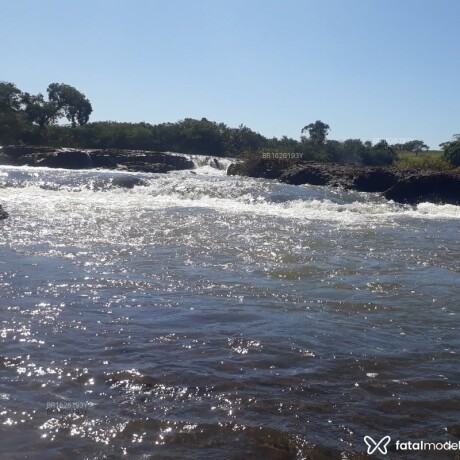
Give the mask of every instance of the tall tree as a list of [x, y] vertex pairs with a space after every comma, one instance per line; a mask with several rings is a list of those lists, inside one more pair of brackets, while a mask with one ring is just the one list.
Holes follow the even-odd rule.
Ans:
[[329, 125], [319, 120], [318, 119], [315, 123], [311, 123], [305, 126], [300, 132], [303, 133], [308, 131], [310, 139], [314, 144], [321, 145], [325, 143], [327, 135], [330, 129]]
[[13, 83], [5, 82], [0, 82], [0, 143], [5, 144], [14, 143], [19, 141], [27, 121], [20, 109], [22, 92]]
[[17, 88], [15, 84], [7, 82], [0, 82], [0, 111], [18, 111], [20, 108], [21, 95], [21, 91]]
[[55, 122], [61, 115], [60, 110], [54, 102], [45, 100], [43, 94], [32, 95], [26, 92], [22, 96], [21, 101], [24, 107], [24, 111], [32, 123], [36, 123], [42, 128]]
[[423, 151], [429, 150], [429, 146], [426, 144], [421, 140], [411, 140], [413, 141], [409, 141], [404, 144], [403, 145], [403, 150], [406, 150], [415, 153], [416, 156]]
[[28, 117], [32, 122], [37, 124], [42, 128], [55, 122], [62, 117], [66, 117], [71, 123], [73, 127], [86, 124], [92, 111], [92, 107], [90, 102], [85, 95], [72, 86], [64, 84], [52, 83], [47, 87], [48, 99], [47, 101], [42, 94], [32, 95], [28, 93], [24, 93], [21, 97], [21, 102]]
[[92, 112], [92, 107], [90, 102], [85, 95], [72, 86], [65, 84], [53, 83], [48, 86], [47, 90], [49, 97], [49, 101], [54, 103], [58, 111], [67, 118], [72, 125], [72, 127], [76, 127], [77, 123], [80, 125], [84, 125], [89, 121], [89, 117]]

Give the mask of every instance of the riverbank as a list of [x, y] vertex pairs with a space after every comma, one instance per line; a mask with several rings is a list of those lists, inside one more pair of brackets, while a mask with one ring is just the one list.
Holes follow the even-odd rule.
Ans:
[[228, 175], [238, 175], [257, 178], [276, 179], [282, 182], [294, 185], [308, 184], [342, 188], [355, 191], [380, 193], [386, 198], [395, 202], [415, 205], [422, 202], [429, 202], [437, 204], [449, 204], [460, 205], [460, 174], [456, 172], [450, 172], [433, 170], [403, 169], [391, 167], [371, 167], [356, 165], [332, 163], [306, 162], [293, 162], [258, 159], [253, 159], [231, 165], [228, 169]]

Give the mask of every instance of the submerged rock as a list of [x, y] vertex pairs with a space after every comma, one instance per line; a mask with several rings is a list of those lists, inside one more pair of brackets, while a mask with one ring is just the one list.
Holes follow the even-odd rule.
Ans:
[[173, 166], [168, 164], [158, 163], [144, 163], [132, 162], [128, 162], [121, 166], [126, 167], [128, 171], [135, 172], [158, 173], [165, 173], [177, 169]]
[[114, 177], [111, 182], [113, 186], [124, 188], [132, 189], [135, 186], [144, 186], [148, 185], [148, 182], [140, 178], [132, 176], [121, 176], [117, 177]]
[[326, 185], [330, 184], [332, 176], [322, 164], [313, 164], [306, 167], [299, 165], [292, 167], [282, 173], [280, 177], [279, 176], [280, 181], [295, 185], [307, 184], [316, 185]]
[[457, 425], [451, 425], [447, 427], [447, 431], [449, 434], [458, 438], [460, 438], [460, 424], [455, 424]]

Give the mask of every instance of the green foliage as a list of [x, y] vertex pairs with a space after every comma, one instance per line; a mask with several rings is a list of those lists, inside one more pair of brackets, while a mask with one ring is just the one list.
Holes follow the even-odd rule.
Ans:
[[395, 167], [402, 168], [409, 168], [425, 170], [440, 170], [445, 171], [453, 169], [453, 165], [445, 161], [441, 152], [427, 152], [420, 155], [416, 155], [412, 152], [400, 152], [398, 156], [398, 160], [394, 164]]
[[441, 144], [443, 148], [444, 152], [444, 157], [445, 161], [451, 164], [456, 167], [460, 167], [460, 134], [454, 135], [454, 141], [448, 142]]
[[57, 121], [60, 115], [59, 109], [53, 101], [45, 101], [44, 96], [40, 93], [37, 95], [31, 95], [25, 92], [22, 96], [21, 101], [24, 107], [23, 111], [32, 123], [36, 123], [42, 128]]
[[[300, 133], [309, 132], [309, 137], [311, 142], [316, 145], [321, 145], [325, 143], [328, 132], [330, 129], [329, 125], [324, 123], [318, 119], [315, 123], [311, 123], [305, 126]], [[303, 136], [302, 139], [304, 141], [306, 140]]]
[[[0, 82], [0, 144], [27, 144], [96, 149], [125, 149], [180, 152], [184, 153], [251, 158], [257, 163], [262, 159], [273, 161], [275, 166], [280, 161], [322, 161], [383, 166], [392, 164], [397, 157], [395, 149], [407, 148], [416, 154], [428, 147], [423, 142], [417, 140], [391, 146], [384, 140], [374, 145], [368, 141], [364, 142], [358, 139], [349, 139], [342, 142], [326, 139], [330, 129], [329, 125], [319, 120], [304, 127], [301, 134], [308, 132], [310, 137], [301, 136], [300, 141], [286, 136], [269, 139], [243, 125], [233, 128], [221, 123], [210, 121], [205, 118], [199, 119], [186, 118], [175, 123], [164, 123], [153, 125], [146, 123], [122, 123], [109, 121], [89, 123], [92, 107], [85, 95], [72, 86], [61, 83], [52, 83], [47, 87], [48, 99], [41, 94], [34, 95], [23, 93], [12, 83]], [[444, 160], [429, 160], [421, 156], [416, 167], [446, 168], [446, 164], [460, 165], [460, 135], [453, 141], [444, 144]], [[57, 121], [65, 117], [70, 125], [56, 125]], [[399, 159], [398, 165], [408, 164]]]
[[392, 164], [396, 160], [397, 156], [395, 151], [385, 140], [381, 140], [376, 144], [371, 147], [367, 146], [361, 153], [361, 159], [363, 165], [376, 166], [387, 166]]
[[254, 152], [259, 151], [268, 145], [268, 139], [242, 125], [237, 128], [231, 128], [222, 123], [211, 122], [204, 118], [200, 120], [188, 118], [174, 123], [165, 123], [153, 125], [144, 122], [140, 123], [97, 122], [74, 128], [60, 126], [48, 126], [47, 131], [48, 145], [85, 148], [112, 148], [179, 152], [220, 156], [236, 156], [247, 151]]
[[331, 140], [327, 141], [325, 150], [327, 159], [334, 162], [347, 163], [357, 164], [361, 163], [361, 159], [363, 152], [366, 148], [361, 140], [357, 139], [349, 139], [342, 142]]
[[16, 143], [20, 140], [20, 136], [24, 131], [27, 124], [24, 119], [17, 113], [13, 111], [0, 111], [0, 144], [11, 144]]
[[282, 136], [279, 140], [275, 137], [266, 140], [266, 147], [267, 151], [276, 152], [299, 152], [299, 141], [292, 138], [286, 136]]
[[38, 124], [41, 128], [54, 123], [60, 118], [65, 117], [71, 123], [72, 127], [76, 127], [77, 123], [82, 126], [87, 123], [92, 110], [91, 104], [85, 96], [75, 88], [69, 85], [63, 84], [53, 83], [48, 86], [48, 102], [40, 92], [38, 95], [31, 95], [28, 93], [23, 93], [21, 101], [24, 106], [24, 111], [32, 122]]
[[21, 91], [12, 83], [4, 82], [0, 82], [0, 141], [3, 143], [12, 143], [17, 142], [19, 136], [23, 131], [27, 123], [23, 115], [20, 111], [20, 107]]
[[[300, 158], [304, 161], [335, 162], [339, 163], [362, 164], [372, 166], [386, 166], [391, 165], [397, 156], [395, 151], [390, 147], [386, 141], [381, 141], [374, 146], [369, 142], [364, 143], [358, 139], [348, 139], [343, 142], [332, 140], [325, 141], [325, 144], [319, 145], [308, 140], [301, 142], [296, 145], [283, 145], [283, 148], [279, 150], [273, 147], [274, 143], [273, 141], [269, 143], [269, 147], [256, 152], [245, 152], [244, 158], [252, 157], [259, 158], [270, 157], [267, 153], [282, 152], [295, 152], [300, 154]], [[295, 155], [289, 158], [299, 158]], [[276, 158], [276, 155], [271, 156]]]
[[9, 111], [18, 111], [20, 108], [21, 91], [12, 83], [4, 82], [0, 82], [0, 112]]
[[91, 104], [84, 94], [79, 91], [70, 85], [55, 83], [49, 85], [47, 90], [50, 103], [56, 108], [56, 114], [59, 116], [65, 116], [74, 128], [77, 123], [80, 125], [84, 125], [89, 121], [89, 117], [92, 112], [92, 108]]
[[406, 151], [415, 153], [417, 155], [422, 152], [428, 151], [429, 150], [429, 146], [424, 143], [424, 141], [420, 140], [412, 140], [401, 144], [396, 144], [392, 145], [392, 148], [397, 151]]
[[[19, 139], [30, 134], [31, 128], [24, 125], [28, 120], [30, 124], [38, 125], [43, 131], [46, 126], [54, 124], [59, 118], [66, 117], [73, 127], [86, 124], [92, 111], [91, 104], [87, 98], [75, 88], [69, 85], [56, 83], [50, 84], [47, 90], [48, 94], [48, 101], [41, 93], [34, 95], [23, 93], [12, 83], [0, 82], [0, 118], [8, 127], [2, 129], [2, 142], [12, 138]], [[10, 135], [14, 130], [15, 136]]]

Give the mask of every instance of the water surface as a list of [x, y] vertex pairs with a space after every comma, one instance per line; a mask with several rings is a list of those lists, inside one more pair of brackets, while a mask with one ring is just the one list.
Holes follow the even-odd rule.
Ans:
[[[401, 206], [374, 195], [307, 186], [297, 187], [265, 180], [225, 176], [225, 171], [203, 166], [195, 170], [160, 175], [98, 171], [72, 171], [22, 167], [0, 167], [0, 200], [11, 216], [0, 224], [0, 457], [5, 459], [94, 458], [270, 458], [360, 458], [367, 450], [362, 437], [444, 441], [457, 439], [449, 433], [459, 420], [458, 321], [460, 290], [460, 207], [423, 203], [415, 207]], [[455, 458], [447, 452], [431, 458]]]

